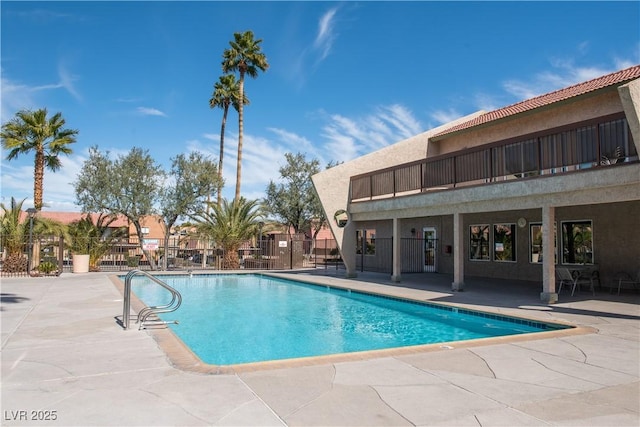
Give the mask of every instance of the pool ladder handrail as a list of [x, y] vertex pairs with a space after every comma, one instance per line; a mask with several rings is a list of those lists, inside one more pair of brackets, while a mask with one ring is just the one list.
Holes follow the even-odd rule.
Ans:
[[157, 306], [148, 306], [142, 309], [138, 314], [136, 323], [140, 323], [139, 330], [148, 324], [166, 324], [173, 323], [177, 325], [178, 321], [147, 320], [149, 316], [160, 313], [167, 313], [175, 311], [179, 308], [182, 302], [182, 296], [178, 291], [163, 281], [145, 271], [136, 269], [129, 272], [125, 277], [123, 317], [122, 321], [124, 329], [128, 329], [130, 324], [131, 296], [131, 282], [134, 276], [139, 275], [144, 275], [157, 284], [169, 291], [172, 295], [172, 299], [168, 304]]

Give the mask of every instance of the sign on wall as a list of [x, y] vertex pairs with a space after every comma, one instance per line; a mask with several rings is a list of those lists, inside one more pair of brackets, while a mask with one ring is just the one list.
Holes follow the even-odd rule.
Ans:
[[158, 250], [159, 246], [159, 240], [157, 239], [143, 239], [143, 249], [146, 250]]

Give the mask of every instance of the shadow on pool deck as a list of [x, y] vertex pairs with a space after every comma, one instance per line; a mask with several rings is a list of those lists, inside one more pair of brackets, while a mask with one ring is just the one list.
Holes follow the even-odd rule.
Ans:
[[[429, 299], [435, 302], [473, 304], [478, 307], [490, 307], [517, 308], [525, 306], [529, 309], [551, 310], [555, 312], [582, 315], [600, 316], [627, 319], [640, 319], [640, 309], [635, 312], [625, 313], [606, 311], [573, 308], [567, 304], [589, 301], [602, 301], [626, 303], [640, 305], [640, 292], [633, 290], [624, 291], [619, 295], [610, 293], [608, 287], [597, 288], [595, 296], [586, 291], [577, 291], [572, 297], [567, 290], [559, 295], [559, 301], [555, 304], [548, 304], [540, 301], [541, 284], [537, 282], [517, 280], [497, 279], [470, 277], [465, 278], [465, 289], [460, 292], [451, 292], [452, 275], [433, 273], [423, 273], [403, 274], [400, 282], [393, 282], [388, 274], [369, 272], [358, 272], [358, 276], [352, 280], [374, 283], [392, 287], [405, 288], [442, 293], [443, 294]], [[292, 274], [344, 278], [345, 270], [318, 269], [304, 271], [292, 272]]]

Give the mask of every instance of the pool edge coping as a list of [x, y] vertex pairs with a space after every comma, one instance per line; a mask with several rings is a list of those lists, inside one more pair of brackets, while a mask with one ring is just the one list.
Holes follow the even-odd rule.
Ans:
[[[344, 353], [227, 365], [217, 365], [205, 363], [168, 327], [152, 327], [144, 329], [155, 341], [167, 357], [170, 364], [177, 369], [202, 374], [234, 374], [259, 371], [300, 367], [334, 363], [360, 361], [376, 358], [404, 356], [414, 354], [500, 344], [589, 334], [599, 332], [595, 327], [576, 325], [560, 319], [545, 321], [521, 315], [508, 315], [488, 307], [481, 310], [470, 308], [464, 304], [436, 302], [372, 291], [365, 291], [336, 284], [327, 284], [296, 277], [295, 280], [309, 284], [359, 292], [384, 297], [445, 307], [461, 308], [469, 311], [486, 312], [500, 316], [526, 320], [531, 322], [553, 324], [567, 327], [562, 329], [468, 340], [428, 344]], [[288, 276], [259, 271], [235, 272], [206, 274], [257, 274], [289, 280], [293, 279]], [[116, 275], [109, 275], [110, 279], [118, 291], [124, 296], [124, 282]], [[132, 292], [131, 299], [131, 307], [136, 313], [146, 306]]]

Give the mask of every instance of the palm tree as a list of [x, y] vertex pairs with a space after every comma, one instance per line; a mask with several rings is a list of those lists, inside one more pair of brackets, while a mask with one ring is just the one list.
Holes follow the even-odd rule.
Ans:
[[33, 227], [31, 230], [31, 222], [27, 220], [27, 215], [23, 213], [22, 209], [25, 199], [18, 201], [12, 197], [9, 207], [0, 202], [0, 235], [2, 238], [2, 250], [5, 251], [7, 256], [3, 265], [3, 271], [9, 273], [23, 272], [27, 270], [27, 259], [24, 255], [25, 246], [28, 241], [30, 232], [37, 237], [47, 234], [62, 235], [64, 230], [64, 225], [54, 220], [37, 217], [33, 219]]
[[223, 269], [238, 269], [240, 265], [238, 251], [241, 245], [252, 238], [257, 232], [261, 215], [258, 209], [258, 200], [249, 201], [241, 197], [229, 203], [225, 198], [220, 206], [212, 205], [212, 213], [204, 212], [194, 217], [198, 233], [214, 240], [224, 250]]
[[45, 167], [54, 172], [61, 168], [60, 154], [70, 155], [73, 150], [68, 146], [76, 141], [77, 130], [64, 129], [65, 121], [59, 112], [47, 120], [47, 108], [34, 111], [26, 110], [19, 111], [13, 119], [2, 126], [1, 138], [3, 148], [9, 150], [6, 160], [12, 160], [24, 153], [35, 152], [34, 179], [34, 208], [40, 212], [43, 204], [43, 191], [44, 171]]
[[[265, 71], [269, 68], [266, 57], [261, 51], [261, 47], [262, 39], [255, 40], [252, 31], [247, 31], [243, 33], [234, 33], [234, 40], [230, 42], [230, 48], [224, 51], [223, 56], [222, 67], [223, 73], [239, 71], [239, 99], [244, 99], [244, 82], [245, 74], [255, 79], [258, 74], [258, 70]], [[241, 171], [242, 150], [243, 136], [243, 104], [239, 103], [238, 115], [239, 119], [238, 151], [237, 162], [237, 174], [235, 194], [235, 200], [240, 199]]]
[[126, 226], [115, 228], [111, 227], [111, 224], [118, 219], [117, 215], [109, 214], [100, 214], [94, 223], [91, 215], [87, 213], [84, 217], [69, 224], [66, 235], [67, 234], [68, 247], [74, 254], [89, 254], [89, 271], [99, 271], [99, 261], [111, 248], [114, 242], [121, 238], [125, 238], [129, 236], [128, 228]]
[[[221, 202], [221, 194], [223, 182], [223, 169], [224, 139], [226, 122], [229, 106], [232, 105], [236, 111], [239, 111], [240, 97], [239, 85], [233, 74], [226, 74], [219, 77], [219, 81], [215, 83], [213, 93], [210, 102], [210, 108], [218, 107], [223, 109], [223, 116], [220, 135], [220, 148], [218, 174], [219, 178], [217, 192], [217, 205], [220, 206]], [[244, 95], [243, 105], [248, 105], [251, 101]]]

